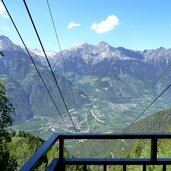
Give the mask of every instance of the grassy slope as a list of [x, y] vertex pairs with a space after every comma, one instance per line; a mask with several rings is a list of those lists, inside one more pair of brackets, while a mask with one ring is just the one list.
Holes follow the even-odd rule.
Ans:
[[[80, 146], [80, 154], [78, 154], [82, 157], [86, 157], [90, 156], [97, 157], [105, 157], [118, 156], [122, 155], [130, 150], [131, 145], [135, 144], [134, 143], [134, 141], [128, 140], [130, 141], [120, 140], [100, 140], [96, 141], [92, 140], [90, 140], [82, 142], [82, 144], [86, 150], [86, 155]], [[168, 132], [168, 129], [171, 125], [171, 109], [163, 111], [154, 114], [143, 119], [138, 121], [131, 126], [127, 131], [128, 132]], [[72, 151], [74, 155], [78, 155], [77, 152], [76, 148], [73, 148]]]
[[166, 110], [162, 111], [161, 111], [153, 114], [141, 120], [140, 120], [132, 125], [128, 130], [128, 132], [167, 132], [169, 127], [171, 124], [171, 109]]

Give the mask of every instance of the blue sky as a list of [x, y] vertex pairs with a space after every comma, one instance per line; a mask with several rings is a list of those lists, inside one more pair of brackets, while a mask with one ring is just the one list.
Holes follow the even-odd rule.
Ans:
[[[171, 0], [49, 0], [60, 41], [62, 49], [66, 49], [75, 45], [85, 43], [96, 44], [100, 41], [105, 41], [116, 48], [121, 46], [126, 48], [142, 50], [147, 49], [159, 48], [160, 47], [171, 48]], [[48, 9], [46, 0], [27, 0], [27, 3], [31, 12], [44, 45], [47, 50], [59, 51], [52, 25]], [[6, 4], [14, 19], [28, 47], [33, 48], [40, 48], [35, 34], [29, 19], [22, 0], [5, 0]], [[11, 22], [3, 8], [2, 4], [0, 4], [0, 35], [7, 35], [14, 43], [21, 44], [20, 40]]]

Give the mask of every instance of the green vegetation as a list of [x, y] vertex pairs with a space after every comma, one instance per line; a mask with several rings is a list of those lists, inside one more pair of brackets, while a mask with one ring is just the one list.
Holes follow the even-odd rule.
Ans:
[[78, 81], [78, 83], [83, 85], [88, 84], [93, 85], [99, 78], [95, 76], [88, 75], [83, 77]]
[[9, 150], [7, 146], [7, 145], [11, 140], [10, 131], [9, 133], [9, 128], [12, 124], [13, 119], [12, 121], [11, 113], [14, 113], [14, 109], [12, 105], [9, 101], [7, 97], [6, 96], [5, 84], [4, 83], [0, 83], [0, 165], [2, 170], [12, 170], [16, 168], [17, 166], [17, 164], [15, 160], [15, 156], [11, 155]]
[[146, 117], [145, 118], [138, 121], [131, 126], [127, 131], [130, 132], [168, 132], [169, 129], [171, 124], [171, 109], [167, 109], [169, 110], [166, 110], [158, 112]]
[[[31, 134], [27, 133], [23, 132], [25, 131], [21, 131], [15, 132], [13, 131], [11, 134], [11, 140], [12, 141], [8, 142], [7, 147], [10, 152], [11, 155], [15, 157], [15, 161], [17, 162], [17, 166], [16, 170], [19, 170], [24, 164], [36, 151], [42, 144], [44, 141], [40, 138]], [[40, 162], [36, 168], [38, 168], [35, 170], [45, 170], [46, 167], [48, 162], [47, 155], [43, 156]]]
[[[135, 142], [132, 140], [101, 140], [95, 141], [91, 140], [87, 140], [83, 142], [82, 141], [82, 146], [84, 146], [86, 150], [87, 153], [85, 155], [84, 153], [81, 149], [80, 154], [81, 158], [83, 156], [89, 157], [87, 156], [98, 157], [107, 157], [111, 156], [111, 154], [116, 157], [121, 156], [128, 153]], [[138, 121], [133, 124], [126, 132], [170, 132], [171, 122], [171, 109], [163, 111], [162, 111], [154, 114]], [[77, 150], [74, 148], [70, 151], [75, 155], [77, 155], [73, 152]], [[122, 130], [119, 131], [122, 132]]]
[[110, 81], [111, 80], [110, 77], [102, 77], [101, 81]]
[[[43, 144], [44, 140], [41, 138], [32, 134], [21, 131], [21, 130], [16, 132], [10, 129], [12, 125], [13, 120], [11, 115], [15, 112], [14, 111], [13, 105], [9, 102], [9, 100], [6, 95], [5, 84], [0, 82], [0, 170], [7, 171], [12, 171], [19, 170], [30, 157], [36, 152], [39, 147]], [[58, 156], [58, 148], [55, 144], [41, 159], [34, 170], [40, 171], [45, 170], [53, 158]], [[67, 150], [65, 148], [64, 152], [64, 156], [67, 157], [74, 157], [69, 154]], [[76, 167], [68, 167], [68, 170], [78, 170], [82, 168], [78, 166]]]
[[[13, 120], [12, 118], [12, 114], [14, 114], [14, 109], [12, 105], [6, 95], [5, 84], [6, 83], [0, 83], [0, 166], [3, 171], [9, 171], [18, 170], [25, 162], [40, 146], [43, 142], [43, 140], [30, 134], [28, 134], [22, 131], [16, 132], [9, 129], [12, 125]], [[43, 161], [47, 161], [43, 158], [42, 159]], [[41, 168], [43, 168], [42, 164], [41, 163]]]
[[[10, 171], [19, 170], [25, 163], [38, 149], [44, 142], [44, 140], [39, 137], [34, 135], [20, 130], [21, 131], [15, 132], [16, 131], [11, 131], [10, 135], [11, 137], [11, 141], [7, 142], [6, 147], [10, 155], [11, 156], [12, 156], [15, 161], [15, 167], [11, 168], [12, 164], [8, 162], [9, 163], [6, 163], [7, 168], [6, 168], [2, 171]], [[41, 171], [46, 170], [47, 167], [50, 163], [54, 157], [58, 157], [59, 150], [57, 145], [54, 145], [41, 159], [34, 170], [37, 171]], [[72, 167], [68, 167], [67, 170], [70, 171], [75, 171], [81, 169], [81, 167], [79, 166], [76, 166]], [[72, 158], [73, 156], [69, 154], [69, 153], [66, 148], [64, 151], [64, 156], [67, 158]], [[0, 153], [0, 158], [3, 157]], [[11, 163], [11, 158], [10, 161]], [[1, 162], [0, 164], [1, 166]]]
[[[0, 54], [0, 81], [8, 81], [7, 90], [7, 96], [13, 104], [15, 108], [16, 114], [14, 117], [14, 125], [19, 124], [23, 121], [30, 120], [35, 117], [40, 116], [57, 116], [58, 114], [45, 88], [32, 63], [25, 52], [20, 49], [14, 53], [10, 51], [6, 50], [4, 52], [4, 56], [2, 52]], [[78, 89], [72, 86], [70, 82], [65, 78], [59, 75], [54, 71], [65, 100], [67, 104], [69, 109], [74, 108], [90, 102], [87, 96], [83, 96], [84, 93]], [[38, 68], [44, 80], [58, 107], [61, 112], [65, 111], [65, 108], [58, 91], [54, 82], [51, 74], [48, 69], [39, 63], [40, 62], [35, 61]], [[72, 96], [70, 89], [71, 86], [73, 93], [75, 97], [75, 102]], [[40, 124], [39, 127], [40, 129]]]
[[[118, 152], [111, 151], [109, 152], [112, 152], [112, 155], [105, 155], [105, 151], [108, 150], [109, 147], [110, 149], [109, 142], [106, 141], [108, 140], [103, 140], [103, 142], [101, 142], [103, 145], [100, 149], [99, 143], [100, 145], [100, 141], [96, 143], [96, 146], [91, 146], [93, 144], [88, 144], [87, 142], [82, 144], [86, 149], [89, 147], [94, 153], [94, 155], [89, 157], [98, 157], [102, 158], [106, 157], [111, 158], [117, 157], [115, 158], [150, 158], [151, 148], [150, 141], [148, 140], [141, 141], [139, 140], [127, 142], [124, 142], [129, 144], [129, 149], [126, 149], [128, 150], [122, 152], [122, 154]], [[171, 140], [166, 139], [162, 140], [159, 140], [158, 143], [158, 158], [171, 158]], [[142, 171], [142, 166], [130, 165], [126, 167], [128, 171]], [[162, 170], [162, 166], [153, 166], [147, 165], [147, 171], [160, 171]], [[108, 166], [108, 171], [121, 171], [123, 170], [122, 166]], [[101, 166], [89, 166], [89, 170], [92, 171], [98, 171], [103, 169], [103, 167]], [[113, 141], [113, 145], [116, 150], [117, 148], [121, 151], [123, 147], [121, 148], [120, 147], [118, 143]], [[169, 127], [167, 131], [166, 129], [166, 132], [171, 132], [171, 122]], [[167, 165], [167, 170], [171, 170], [171, 166]], [[101, 152], [100, 155], [96, 152], [99, 150]], [[86, 143], [89, 145], [89, 146], [85, 147]], [[112, 141], [112, 139], [110, 142], [111, 145]], [[104, 143], [107, 142], [106, 144]]]
[[[131, 150], [126, 154], [120, 157], [137, 158], [150, 158], [150, 141], [146, 142], [141, 142], [140, 140], [136, 140]], [[169, 140], [159, 140], [158, 143], [158, 158], [170, 158], [171, 156], [171, 141]], [[148, 166], [147, 164], [147, 171], [160, 171], [162, 170], [162, 166]], [[127, 166], [127, 170], [130, 171], [134, 171], [134, 170], [138, 171], [142, 171], [142, 166]], [[119, 171], [122, 169], [113, 167], [108, 171]], [[171, 166], [168, 165], [167, 168], [167, 170], [171, 170]], [[171, 125], [168, 130], [169, 131], [171, 131]]]

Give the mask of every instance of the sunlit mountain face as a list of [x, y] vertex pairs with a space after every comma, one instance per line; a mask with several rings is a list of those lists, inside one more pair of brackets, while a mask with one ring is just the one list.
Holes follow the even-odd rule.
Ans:
[[[47, 54], [69, 109], [78, 130], [84, 132], [94, 132], [94, 126], [99, 132], [114, 131], [119, 130], [127, 126], [137, 115], [142, 110], [167, 86], [171, 77], [169, 70], [156, 84], [157, 79], [164, 70], [170, 65], [171, 59], [171, 49], [162, 48], [140, 51], [127, 49], [122, 47], [113, 47], [105, 42], [100, 42], [96, 45], [84, 44], [75, 46], [65, 50], [61, 53], [48, 51]], [[46, 91], [26, 51], [20, 46], [16, 45], [8, 38], [4, 36], [0, 36], [0, 50], [3, 51], [5, 56], [0, 56], [0, 80], [4, 81], [8, 81], [8, 87], [7, 89], [8, 95], [16, 110], [16, 116], [14, 117], [16, 129], [22, 128], [38, 134], [44, 137], [55, 131], [67, 131], [62, 122], [60, 117]], [[72, 124], [67, 114], [66, 110], [48, 67], [46, 60], [42, 51], [38, 49], [30, 49], [30, 52], [48, 87], [64, 119], [68, 125], [68, 129], [74, 131]], [[152, 113], [169, 107], [170, 97], [171, 93], [169, 89], [143, 116], [144, 117]]]

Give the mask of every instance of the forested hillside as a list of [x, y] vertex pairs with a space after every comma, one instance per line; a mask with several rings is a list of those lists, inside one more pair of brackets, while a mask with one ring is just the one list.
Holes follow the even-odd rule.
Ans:
[[166, 110], [158, 112], [146, 117], [145, 118], [138, 121], [133, 124], [129, 127], [130, 128], [125, 130], [128, 132], [168, 132], [169, 127], [170, 129], [171, 123], [171, 109], [167, 109], [169, 110]]
[[[130, 151], [119, 156], [117, 157], [126, 158], [150, 158], [150, 141], [146, 142], [142, 142], [138, 140], [134, 142], [134, 143], [131, 147]], [[171, 156], [171, 147], [170, 149], [171, 144], [171, 140], [161, 140], [159, 141], [158, 142], [158, 158], [170, 158]], [[160, 171], [162, 170], [162, 166], [156, 166], [158, 165], [153, 166], [147, 165], [146, 167], [147, 171]], [[143, 167], [142, 166], [138, 166], [132, 165], [134, 166], [129, 165], [131, 166], [127, 166], [127, 171], [142, 171]], [[108, 171], [121, 171], [123, 170], [122, 166], [108, 166]], [[91, 169], [94, 171], [98, 171], [99, 167], [92, 167]], [[167, 171], [169, 171], [171, 170], [171, 166], [167, 165], [169, 166], [166, 166]], [[171, 126], [168, 131], [170, 131], [171, 132]]]
[[[16, 163], [16, 170], [19, 170], [24, 164], [36, 151], [42, 144], [45, 141], [38, 137], [22, 131], [14, 132], [14, 130], [11, 134], [11, 141], [6, 143], [7, 150], [8, 150], [11, 157], [12, 155]], [[46, 154], [41, 160], [37, 167], [37, 170], [45, 170], [46, 167], [48, 163], [48, 158]], [[13, 170], [12, 167], [11, 170]]]
[[[11, 131], [10, 136], [11, 136], [11, 140], [8, 142], [3, 142], [3, 146], [5, 147], [6, 153], [2, 155], [2, 153], [0, 153], [0, 164], [1, 168], [3, 165], [3, 171], [8, 171], [19, 170], [26, 162], [40, 147], [44, 142], [44, 140], [39, 137], [32, 134], [22, 131], [14, 132], [16, 131]], [[43, 155], [43, 156], [37, 165], [35, 169], [35, 171], [41, 171], [46, 170], [47, 166], [49, 165], [51, 161], [54, 157], [58, 157], [58, 154], [59, 150], [57, 145], [54, 145], [48, 152], [47, 154]], [[65, 149], [64, 153], [65, 157], [74, 157]], [[81, 167], [68, 167], [68, 170], [70, 170], [74, 169], [75, 171]], [[8, 154], [11, 158], [10, 161], [8, 156]]]
[[[80, 150], [80, 155], [83, 156], [90, 156], [109, 157], [113, 156], [117, 157], [121, 155], [129, 153], [134, 142], [132, 141], [121, 140], [115, 141], [117, 140], [96, 140], [98, 141], [91, 140], [87, 140], [81, 143], [87, 150], [85, 151], [87, 152], [85, 155], [84, 151]], [[171, 109], [169, 109], [167, 110], [152, 114], [152, 115], [138, 121], [133, 124], [132, 125], [131, 127], [124, 129], [125, 132], [136, 132], [134, 133], [141, 132], [171, 132]], [[73, 148], [72, 150], [73, 154], [76, 149], [74, 148]], [[120, 131], [122, 134], [123, 130]]]

